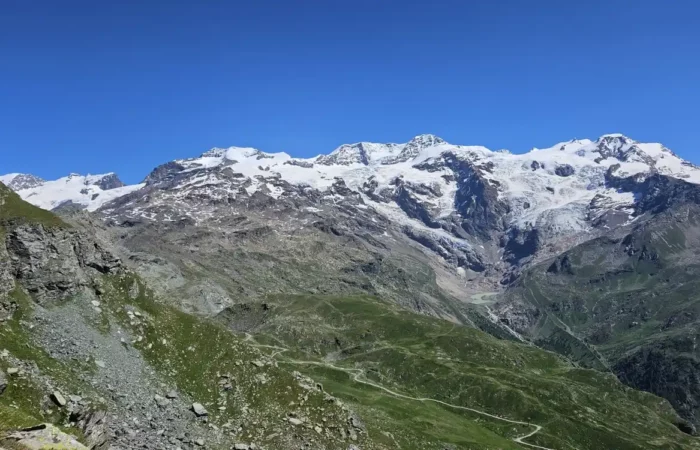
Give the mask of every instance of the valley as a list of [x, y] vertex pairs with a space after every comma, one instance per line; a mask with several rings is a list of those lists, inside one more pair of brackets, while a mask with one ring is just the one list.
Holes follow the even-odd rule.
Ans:
[[87, 448], [386, 449], [698, 449], [697, 314], [694, 275], [699, 244], [700, 170], [660, 144], [643, 144], [621, 135], [606, 135], [594, 140], [575, 140], [521, 154], [450, 144], [434, 135], [419, 135], [404, 144], [344, 144], [327, 155], [304, 159], [247, 148], [212, 149], [198, 157], [167, 162], [153, 169], [139, 184], [125, 185], [114, 175], [76, 175], [49, 182], [27, 174], [1, 175], [0, 181], [0, 359], [0, 446], [11, 447], [42, 432], [22, 429], [46, 422]]

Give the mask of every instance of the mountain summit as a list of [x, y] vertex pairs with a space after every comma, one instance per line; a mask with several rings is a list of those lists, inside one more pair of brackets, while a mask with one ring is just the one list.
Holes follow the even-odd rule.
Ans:
[[620, 134], [607, 134], [595, 140], [573, 140], [522, 154], [490, 150], [484, 147], [453, 145], [434, 135], [422, 133], [404, 144], [363, 142], [342, 145], [330, 153], [313, 158], [295, 158], [285, 153], [267, 153], [248, 147], [213, 148], [198, 157], [172, 161], [155, 168], [140, 185], [124, 186], [114, 174], [81, 177], [75, 175], [48, 182], [29, 175], [9, 175], [2, 178], [24, 199], [49, 210], [68, 204], [93, 211], [98, 210], [115, 220], [183, 220], [206, 223], [225, 203], [234, 209], [255, 207], [260, 202], [273, 209], [294, 208], [302, 214], [325, 215], [324, 211], [346, 205], [380, 224], [386, 222], [439, 256], [451, 269], [478, 272], [490, 280], [509, 274], [513, 268], [540, 259], [609, 228], [631, 223], [641, 213], [636, 202], [644, 193], [643, 181], [655, 173], [700, 184], [700, 169], [677, 156], [661, 144], [639, 142]]

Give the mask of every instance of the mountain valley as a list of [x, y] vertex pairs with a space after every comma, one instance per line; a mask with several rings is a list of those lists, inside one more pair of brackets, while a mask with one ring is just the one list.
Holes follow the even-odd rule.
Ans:
[[700, 398], [696, 273], [700, 246], [700, 169], [660, 144], [641, 143], [617, 134], [562, 143], [521, 154], [450, 144], [435, 135], [419, 135], [404, 144], [344, 144], [328, 154], [305, 159], [243, 147], [214, 148], [197, 157], [167, 162], [151, 170], [139, 184], [126, 185], [115, 175], [71, 175], [51, 182], [29, 174], [0, 175], [0, 371], [0, 437], [0, 448], [13, 449], [34, 432], [21, 429], [49, 422], [88, 448], [385, 449], [688, 449], [699, 448]]

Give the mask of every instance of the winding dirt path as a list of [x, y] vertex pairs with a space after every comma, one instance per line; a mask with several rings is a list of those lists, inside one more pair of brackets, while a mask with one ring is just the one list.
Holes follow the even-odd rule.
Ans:
[[524, 442], [523, 440], [531, 437], [542, 430], [542, 426], [536, 424], [509, 419], [495, 415], [476, 409], [452, 404], [431, 398], [419, 397], [414, 397], [399, 393], [365, 379], [361, 378], [364, 374], [363, 369], [353, 369], [336, 366], [330, 363], [314, 361], [286, 360], [280, 360], [281, 363], [322, 366], [345, 372], [353, 376], [353, 381], [379, 389], [393, 396], [404, 399], [422, 402], [432, 402], [455, 409], [468, 411], [494, 419], [514, 424], [534, 427], [534, 430], [524, 435], [511, 439], [516, 443], [533, 448], [545, 450], [555, 450], [550, 448]]
[[[491, 414], [481, 410], [458, 405], [451, 404], [443, 401], [424, 397], [414, 397], [399, 393], [361, 377], [365, 374], [362, 369], [354, 369], [337, 366], [327, 362], [294, 360], [288, 359], [279, 359], [278, 363], [288, 364], [313, 365], [330, 368], [350, 374], [355, 382], [367, 385], [383, 391], [393, 396], [409, 400], [423, 402], [433, 402], [450, 408], [472, 412], [481, 415], [497, 420], [513, 424], [534, 427], [532, 431], [524, 435], [511, 439], [517, 443], [532, 448], [544, 450], [556, 450], [554, 449], [524, 442], [524, 440], [533, 436], [543, 429], [542, 426], [532, 423], [514, 420]], [[245, 341], [249, 342], [253, 346], [261, 348], [267, 348], [276, 350], [269, 356], [273, 358], [289, 350], [280, 346], [258, 344], [250, 333], [246, 333]]]

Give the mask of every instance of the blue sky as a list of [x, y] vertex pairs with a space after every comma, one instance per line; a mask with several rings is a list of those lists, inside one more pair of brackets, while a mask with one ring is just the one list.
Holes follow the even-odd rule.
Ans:
[[573, 138], [596, 137], [604, 133], [621, 132], [639, 140], [663, 142], [682, 156], [700, 164], [700, 3], [688, 1], [476, 1], [302, 0], [292, 1], [146, 1], [0, 0], [0, 172], [30, 172], [51, 179], [71, 173], [116, 171], [126, 182], [136, 182], [156, 165], [180, 157], [195, 156], [213, 146], [254, 146], [266, 151], [285, 151], [296, 156], [310, 156], [331, 150], [340, 144], [362, 140], [404, 142], [416, 134], [434, 133], [453, 143], [477, 144], [519, 152]]

